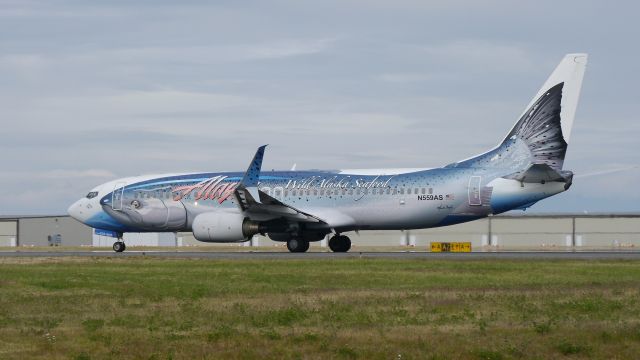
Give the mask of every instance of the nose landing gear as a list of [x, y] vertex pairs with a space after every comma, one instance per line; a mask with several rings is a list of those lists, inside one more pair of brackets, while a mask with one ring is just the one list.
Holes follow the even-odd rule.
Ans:
[[125, 243], [120, 239], [118, 241], [114, 242], [113, 246], [113, 250], [116, 252], [121, 252], [125, 251], [126, 247]]

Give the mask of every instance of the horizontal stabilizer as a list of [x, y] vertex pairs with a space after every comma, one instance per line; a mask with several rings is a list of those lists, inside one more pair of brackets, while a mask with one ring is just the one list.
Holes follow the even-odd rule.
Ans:
[[558, 182], [565, 182], [569, 181], [561, 173], [546, 164], [533, 164], [526, 169], [527, 170], [517, 172], [506, 176], [503, 178], [510, 179], [519, 181], [523, 183], [541, 183], [557, 181]]

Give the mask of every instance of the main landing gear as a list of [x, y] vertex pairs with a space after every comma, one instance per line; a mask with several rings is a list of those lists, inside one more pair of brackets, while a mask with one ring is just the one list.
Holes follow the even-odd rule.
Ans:
[[[351, 246], [351, 241], [348, 236], [340, 235], [334, 235], [329, 241], [329, 245], [330, 249], [334, 252], [346, 252], [350, 250]], [[305, 239], [301, 238], [290, 238], [287, 242], [287, 247], [290, 252], [295, 253], [301, 253], [306, 252], [309, 248], [309, 241]]]
[[347, 252], [350, 250], [351, 246], [351, 241], [348, 236], [340, 235], [334, 235], [329, 241], [329, 245], [330, 249], [334, 252]]
[[120, 239], [118, 241], [114, 242], [113, 246], [113, 250], [116, 252], [121, 252], [125, 251], [126, 247], [125, 243]]
[[287, 247], [290, 252], [295, 253], [299, 253], [306, 252], [309, 248], [309, 241], [299, 238], [292, 238], [287, 241]]

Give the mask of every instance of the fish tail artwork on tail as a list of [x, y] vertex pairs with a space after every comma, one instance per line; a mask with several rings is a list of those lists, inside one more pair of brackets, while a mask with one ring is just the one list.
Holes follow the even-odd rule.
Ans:
[[506, 145], [518, 141], [525, 144], [530, 152], [530, 164], [544, 164], [557, 171], [562, 170], [574, 120], [587, 60], [587, 54], [568, 54], [560, 63], [527, 107], [517, 122], [500, 145]]
[[449, 165], [453, 167], [468, 167], [495, 168], [508, 169], [514, 171], [524, 171], [532, 166], [541, 166], [560, 172], [563, 168], [564, 161], [573, 125], [587, 60], [587, 54], [568, 54], [562, 60], [527, 106], [511, 130], [499, 145], [486, 153]]

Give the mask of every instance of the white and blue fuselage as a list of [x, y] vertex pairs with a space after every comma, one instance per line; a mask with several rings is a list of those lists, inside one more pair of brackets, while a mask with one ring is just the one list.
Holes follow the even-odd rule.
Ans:
[[286, 171], [260, 171], [265, 147], [260, 148], [246, 172], [216, 172], [143, 176], [119, 179], [98, 186], [69, 208], [69, 213], [83, 223], [119, 237], [126, 232], [168, 232], [191, 231], [200, 241], [221, 242], [245, 241], [257, 233], [267, 234], [275, 241], [287, 241], [290, 251], [306, 251], [309, 242], [323, 239], [328, 233], [335, 233], [331, 247], [334, 251], [346, 251], [348, 238], [341, 234], [351, 231], [416, 229], [450, 225], [473, 220], [515, 209], [523, 209], [543, 199], [567, 190], [571, 185], [573, 174], [562, 169], [586, 61], [585, 54], [571, 54], [566, 56], [531, 102], [514, 127], [497, 147], [483, 154], [441, 168], [404, 170]]

